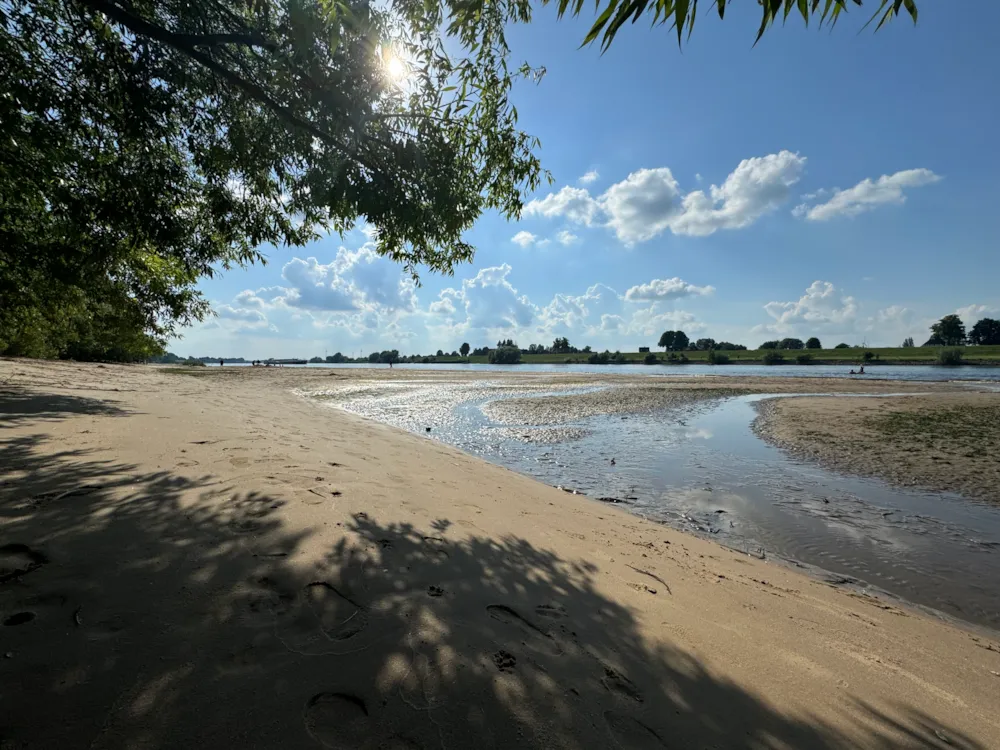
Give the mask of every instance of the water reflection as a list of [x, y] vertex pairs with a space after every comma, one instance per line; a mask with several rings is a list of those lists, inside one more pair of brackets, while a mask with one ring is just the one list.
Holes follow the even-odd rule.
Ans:
[[748, 396], [684, 406], [684, 410], [637, 415], [603, 415], [555, 425], [529, 426], [491, 423], [481, 407], [493, 399], [553, 394], [552, 385], [414, 381], [355, 385], [352, 393], [325, 394], [326, 401], [359, 414], [423, 434], [430, 426], [432, 437], [550, 484], [608, 501], [616, 500], [638, 515], [711, 538], [752, 555], [783, 558], [837, 574], [830, 581], [881, 590], [950, 615], [994, 628], [1000, 627], [1000, 507], [947, 495], [896, 489], [878, 481], [846, 477], [797, 461], [757, 438], [750, 427], [756, 415], [753, 403], [765, 396]]

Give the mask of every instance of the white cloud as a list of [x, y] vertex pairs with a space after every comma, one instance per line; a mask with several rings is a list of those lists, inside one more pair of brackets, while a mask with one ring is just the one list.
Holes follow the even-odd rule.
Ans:
[[255, 324], [267, 324], [267, 317], [257, 309], [240, 308], [227, 304], [223, 304], [214, 308], [216, 315], [220, 318], [245, 322]]
[[613, 185], [600, 197], [600, 204], [608, 218], [607, 225], [614, 230], [621, 241], [627, 244], [646, 241], [660, 234], [669, 227], [681, 209], [681, 191], [669, 168], [643, 169], [632, 173], [623, 181]]
[[454, 316], [460, 319], [451, 321], [453, 326], [462, 330], [471, 329], [501, 330], [505, 331], [530, 326], [538, 310], [524, 295], [519, 295], [508, 279], [512, 269], [507, 263], [502, 265], [481, 269], [474, 278], [464, 280], [460, 289], [448, 288], [440, 292], [438, 300], [429, 306], [428, 312], [438, 316]]
[[538, 240], [537, 236], [527, 231], [520, 231], [512, 237], [511, 241], [522, 248], [526, 248], [532, 245]]
[[755, 332], [770, 331], [776, 333], [795, 333], [799, 328], [811, 331], [828, 330], [845, 331], [853, 329], [858, 315], [858, 305], [853, 297], [845, 295], [830, 282], [815, 281], [806, 290], [805, 294], [796, 301], [782, 302], [770, 302], [764, 305], [764, 309], [774, 322], [770, 324], [755, 327]]
[[[867, 178], [849, 189], [833, 189], [831, 198], [825, 202], [810, 207], [804, 203], [792, 210], [794, 215], [815, 221], [824, 221], [840, 216], [854, 216], [873, 209], [881, 205], [902, 204], [906, 201], [905, 189], [919, 187], [937, 182], [943, 178], [928, 169], [921, 168], [901, 171], [890, 175], [884, 175], [875, 180]], [[804, 200], [810, 200], [819, 196], [815, 195], [805, 195]]]
[[585, 225], [590, 225], [599, 217], [601, 208], [586, 189], [566, 186], [556, 193], [550, 194], [544, 198], [530, 201], [524, 208], [525, 216], [565, 217], [571, 221]]
[[979, 304], [972, 304], [958, 309], [954, 312], [969, 326], [974, 324], [984, 317], [989, 317], [1000, 312], [1000, 308], [992, 306]]
[[333, 263], [327, 265], [321, 264], [314, 256], [307, 259], [294, 258], [283, 266], [282, 276], [289, 285], [282, 298], [286, 305], [311, 310], [340, 311], [348, 311], [357, 309], [356, 299], [348, 282], [337, 273]]
[[558, 233], [556, 238], [559, 243], [565, 246], [570, 246], [579, 240], [579, 237], [567, 230], [563, 230]]
[[586, 189], [566, 186], [557, 192], [527, 203], [524, 214], [548, 217], [564, 217], [570, 221], [587, 226], [598, 224], [612, 228], [620, 240], [627, 245], [650, 240], [668, 230], [678, 235], [705, 236], [722, 229], [737, 229], [749, 225], [787, 200], [792, 186], [800, 179], [806, 159], [788, 150], [775, 154], [743, 160], [720, 186], [712, 185], [708, 191], [695, 190], [685, 194], [669, 168], [642, 169], [632, 173], [594, 199]]
[[692, 313], [681, 310], [662, 310], [658, 302], [649, 307], [638, 310], [633, 314], [628, 326], [628, 333], [644, 336], [657, 336], [666, 330], [683, 330], [688, 333], [704, 331], [706, 327], [704, 323], [700, 322]]
[[898, 305], [894, 305], [877, 311], [876, 319], [879, 324], [898, 325], [908, 325], [912, 323], [914, 319], [914, 312], [908, 308]]
[[581, 184], [585, 185], [595, 182], [599, 177], [599, 173], [595, 170], [590, 170], [580, 177], [578, 181]]
[[618, 315], [605, 314], [601, 316], [600, 329], [605, 332], [617, 332], [627, 328], [627, 322], [622, 316]]
[[712, 294], [715, 290], [713, 286], [697, 286], [684, 281], [677, 277], [667, 279], [654, 279], [648, 283], [635, 286], [628, 289], [625, 295], [625, 299], [630, 302], [649, 301], [665, 301], [679, 299], [685, 297], [699, 295], [704, 296]]
[[791, 186], [798, 182], [804, 169], [806, 158], [785, 150], [779, 153], [743, 160], [721, 186], [712, 185], [707, 195], [702, 191], [693, 191], [684, 197], [684, 210], [671, 227], [675, 233], [697, 236], [706, 236], [720, 229], [735, 229], [747, 226], [765, 214], [774, 210], [788, 199]]

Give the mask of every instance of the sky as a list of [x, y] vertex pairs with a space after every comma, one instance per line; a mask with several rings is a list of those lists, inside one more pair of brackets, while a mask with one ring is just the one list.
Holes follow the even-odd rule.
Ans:
[[759, 17], [756, 3], [733, 3], [723, 21], [705, 12], [682, 51], [666, 27], [625, 26], [608, 52], [579, 46], [593, 18], [557, 21], [552, 6], [537, 9], [533, 22], [509, 29], [512, 58], [547, 68], [541, 84], [519, 84], [512, 95], [524, 130], [542, 139], [539, 156], [555, 180], [532, 193], [519, 222], [486, 213], [466, 236], [477, 249], [474, 262], [459, 266], [452, 277], [424, 273], [416, 288], [395, 264], [377, 255], [363, 224], [343, 237], [332, 235], [300, 248], [264, 248], [268, 264], [222, 274], [199, 285], [216, 313], [167, 347], [180, 355], [259, 358], [349, 354], [396, 348], [403, 354], [486, 346], [511, 337], [523, 347], [566, 336], [574, 346], [627, 351], [655, 344], [665, 329], [754, 347], [771, 338], [818, 336], [827, 348], [839, 343], [897, 346], [909, 335], [922, 344], [934, 319], [958, 311], [968, 327], [983, 316], [1000, 317], [1000, 153], [995, 144], [999, 107], [1000, 49], [991, 39], [1000, 22], [1000, 3], [959, 4], [940, 0], [921, 0], [918, 26], [901, 17], [878, 32], [859, 31], [867, 16], [854, 8], [831, 32], [790, 19], [752, 46]]

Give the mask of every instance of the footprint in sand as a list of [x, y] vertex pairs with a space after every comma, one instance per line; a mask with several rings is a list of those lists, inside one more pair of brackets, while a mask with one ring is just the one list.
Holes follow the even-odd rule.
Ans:
[[359, 697], [347, 693], [325, 692], [314, 695], [307, 703], [304, 710], [304, 719], [305, 727], [310, 736], [325, 747], [337, 750], [353, 750], [369, 747], [371, 730], [369, 715], [365, 702]]
[[535, 607], [535, 612], [538, 616], [551, 619], [561, 619], [567, 617], [567, 611], [562, 605], [550, 605], [542, 604]]
[[428, 536], [421, 539], [428, 550], [428, 556], [434, 559], [444, 560], [448, 558], [449, 554], [445, 548], [448, 543], [444, 538]]
[[487, 613], [493, 618], [517, 630], [524, 639], [524, 644], [549, 655], [560, 655], [562, 650], [554, 638], [547, 632], [523, 617], [515, 610], [505, 605], [495, 604], [486, 606]]
[[34, 612], [28, 611], [21, 611], [6, 617], [3, 621], [3, 626], [10, 627], [22, 625], [30, 622], [34, 620], [36, 616]]
[[495, 665], [500, 672], [507, 672], [512, 671], [516, 665], [516, 657], [504, 650], [499, 650], [493, 654], [492, 658]]
[[13, 543], [0, 546], [0, 582], [4, 582], [30, 573], [48, 562], [48, 558], [43, 554], [23, 544]]
[[667, 746], [655, 731], [641, 722], [624, 714], [613, 711], [604, 712], [604, 718], [616, 745], [625, 750], [664, 750]]
[[262, 616], [267, 624], [274, 626], [275, 633], [286, 647], [298, 653], [313, 655], [336, 652], [342, 649], [343, 642], [354, 637], [368, 626], [367, 611], [326, 581], [311, 582], [296, 594], [283, 591], [266, 577], [257, 582], [264, 590], [250, 599], [249, 607], [252, 614]]
[[641, 703], [644, 699], [641, 693], [635, 685], [626, 677], [608, 666], [604, 666], [604, 675], [600, 680], [606, 689], [626, 699]]

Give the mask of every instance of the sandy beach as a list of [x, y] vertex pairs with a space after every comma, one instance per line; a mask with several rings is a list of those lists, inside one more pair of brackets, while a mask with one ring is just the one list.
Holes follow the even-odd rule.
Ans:
[[763, 403], [757, 427], [759, 435], [796, 455], [840, 471], [881, 478], [898, 485], [953, 492], [972, 498], [1000, 503], [1000, 393], [938, 393], [932, 396], [913, 395], [903, 399], [875, 398], [804, 398], [771, 400]]
[[[1000, 635], [947, 623], [632, 516], [619, 508], [571, 495], [460, 452], [429, 437], [393, 429], [297, 396], [372, 378], [372, 371], [227, 368], [179, 373], [167, 368], [0, 360], [0, 748], [698, 748], [1000, 748]], [[728, 379], [724, 384], [707, 379], [677, 388], [737, 388], [750, 392], [825, 392], [829, 384]], [[945, 385], [837, 381], [840, 392], [933, 392], [957, 399]], [[594, 378], [525, 376], [519, 385], [587, 386]], [[377, 372], [407, 388], [414, 372]], [[460, 376], [434, 372], [423, 380]]]

